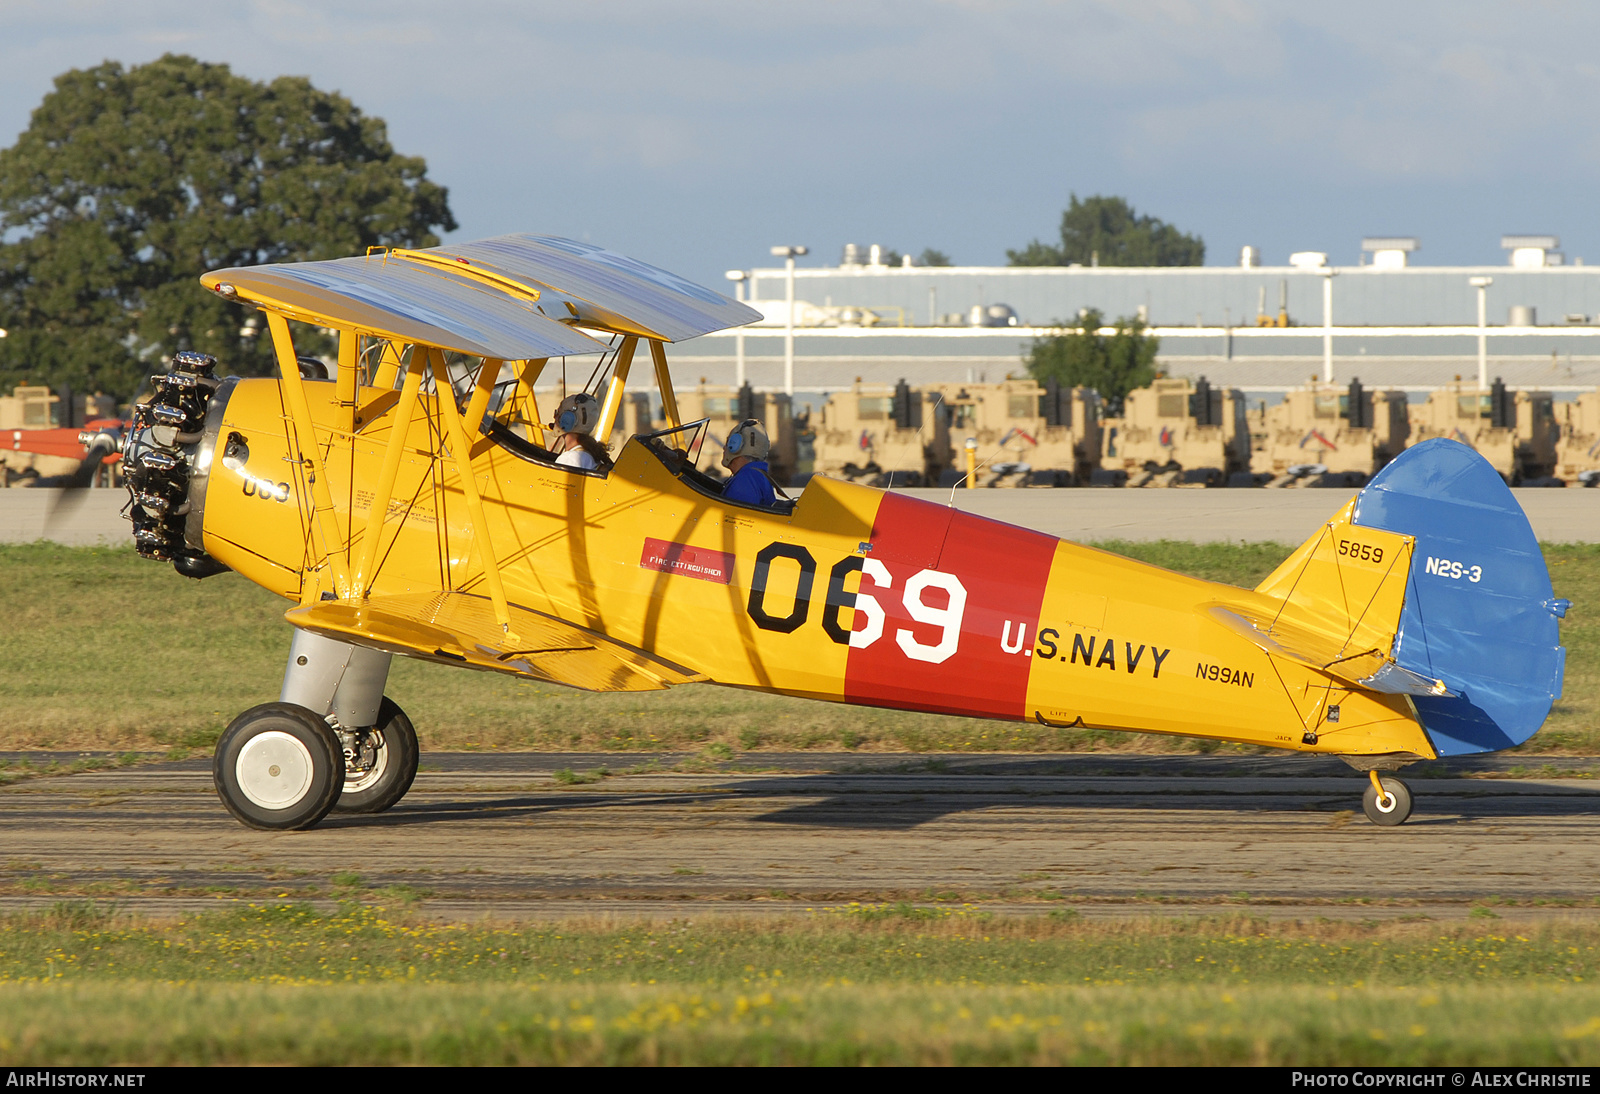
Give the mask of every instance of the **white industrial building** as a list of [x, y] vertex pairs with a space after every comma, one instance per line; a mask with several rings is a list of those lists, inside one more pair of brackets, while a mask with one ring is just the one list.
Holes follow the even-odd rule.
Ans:
[[837, 390], [856, 380], [922, 383], [1002, 378], [1024, 371], [1023, 356], [1035, 340], [1092, 308], [1107, 318], [1137, 317], [1161, 340], [1160, 363], [1170, 374], [1198, 376], [1266, 395], [1327, 375], [1341, 384], [1356, 376], [1370, 387], [1399, 387], [1419, 393], [1459, 377], [1474, 378], [1482, 338], [1487, 372], [1516, 387], [1543, 388], [1565, 396], [1600, 385], [1600, 268], [1566, 262], [1553, 235], [1506, 235], [1504, 266], [1432, 267], [1417, 264], [1419, 241], [1408, 237], [1365, 238], [1358, 266], [1331, 267], [1322, 252], [1296, 252], [1284, 266], [1263, 266], [1257, 248], [1244, 247], [1238, 265], [1226, 267], [930, 267], [883, 264], [880, 249], [848, 247], [838, 266], [794, 266], [791, 309], [789, 270], [782, 266], [730, 272], [735, 290], [767, 316], [763, 324], [709, 336], [684, 347], [682, 375], [733, 384], [742, 372], [758, 389], [781, 390], [785, 387], [785, 344], [792, 318], [793, 387], [800, 394]]

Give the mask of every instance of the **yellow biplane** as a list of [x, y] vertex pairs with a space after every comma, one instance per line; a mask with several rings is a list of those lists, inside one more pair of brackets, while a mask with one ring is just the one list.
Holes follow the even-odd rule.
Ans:
[[[1391, 772], [1412, 761], [1509, 748], [1538, 730], [1562, 686], [1557, 600], [1528, 522], [1498, 475], [1465, 446], [1438, 439], [1405, 452], [1253, 591], [1208, 583], [944, 506], [823, 477], [769, 506], [736, 503], [697, 465], [707, 423], [679, 421], [666, 345], [758, 318], [754, 311], [666, 272], [591, 245], [519, 234], [423, 250], [394, 249], [341, 260], [218, 270], [201, 279], [210, 291], [264, 313], [281, 371], [277, 379], [218, 378], [212, 357], [181, 352], [138, 413], [124, 448], [137, 549], [193, 578], [233, 570], [288, 599], [294, 634], [279, 700], [240, 714], [220, 737], [213, 772], [222, 802], [247, 826], [308, 828], [333, 809], [378, 812], [408, 791], [419, 759], [413, 726], [383, 690], [395, 654], [596, 690], [641, 691], [703, 681], [832, 701], [1070, 726], [1179, 734], [1340, 756], [1369, 775], [1365, 811], [1377, 824], [1400, 824], [1412, 809], [1409, 791]], [[667, 428], [635, 437], [588, 469], [559, 462], [535, 388], [557, 362], [593, 362], [584, 389], [600, 399], [599, 439], [610, 436], [646, 353]], [[291, 322], [338, 332], [337, 369], [297, 355]]]

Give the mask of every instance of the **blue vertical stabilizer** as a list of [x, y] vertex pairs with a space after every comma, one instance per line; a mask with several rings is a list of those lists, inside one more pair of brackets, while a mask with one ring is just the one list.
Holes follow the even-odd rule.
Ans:
[[1526, 516], [1499, 474], [1470, 447], [1442, 437], [1413, 446], [1392, 462], [1357, 496], [1354, 524], [1416, 537], [1394, 656], [1399, 666], [1444, 682], [1456, 695], [1414, 697], [1417, 714], [1441, 756], [1481, 753], [1512, 747], [1526, 741], [1543, 723], [1561, 690], [1565, 650], [1559, 644], [1558, 622], [1569, 602], [1556, 600], [1540, 548]]

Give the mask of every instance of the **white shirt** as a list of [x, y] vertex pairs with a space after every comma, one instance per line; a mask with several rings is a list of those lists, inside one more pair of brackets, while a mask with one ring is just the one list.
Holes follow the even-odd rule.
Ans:
[[555, 462], [559, 465], [588, 470], [597, 469], [598, 465], [593, 455], [580, 445], [575, 445], [558, 456]]

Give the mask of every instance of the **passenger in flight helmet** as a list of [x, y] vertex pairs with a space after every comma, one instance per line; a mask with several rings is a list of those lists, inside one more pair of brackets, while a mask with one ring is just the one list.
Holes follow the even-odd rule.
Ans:
[[731, 501], [770, 507], [775, 504], [775, 492], [766, 460], [770, 452], [770, 441], [760, 422], [755, 419], [745, 419], [728, 435], [720, 462], [734, 473], [724, 488], [724, 496]]
[[554, 445], [558, 464], [585, 470], [598, 468], [605, 457], [605, 449], [592, 435], [600, 420], [601, 407], [599, 401], [587, 393], [578, 393], [569, 396], [560, 403], [551, 426], [559, 435]]

